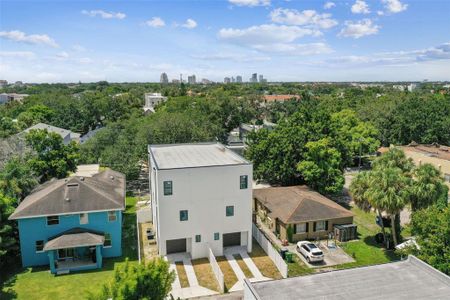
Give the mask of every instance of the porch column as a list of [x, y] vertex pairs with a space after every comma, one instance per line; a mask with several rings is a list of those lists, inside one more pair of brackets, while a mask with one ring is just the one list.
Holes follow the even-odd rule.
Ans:
[[53, 250], [49, 250], [51, 251], [48, 251], [49, 262], [50, 268], [51, 273], [54, 274], [56, 273], [55, 261], [55, 257], [54, 255], [55, 251]]
[[102, 256], [101, 245], [96, 245], [96, 260], [97, 268], [102, 268]]

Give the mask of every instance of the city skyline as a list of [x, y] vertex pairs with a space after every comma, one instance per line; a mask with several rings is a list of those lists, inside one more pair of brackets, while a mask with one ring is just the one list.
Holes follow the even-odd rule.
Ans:
[[449, 80], [450, 58], [450, 20], [447, 15], [450, 8], [450, 2], [440, 1], [379, 0], [375, 1], [313, 1], [226, 0], [218, 1], [93, 2], [89, 1], [42, 2], [1, 1], [0, 50], [0, 78], [13, 82], [19, 80], [26, 82], [85, 82], [105, 80], [116, 82], [159, 82], [161, 73], [166, 72], [170, 78], [178, 78], [177, 74], [196, 75], [197, 83], [201, 77], [221, 83], [225, 77], [242, 75], [246, 82], [252, 73], [267, 74], [271, 81], [394, 81]]

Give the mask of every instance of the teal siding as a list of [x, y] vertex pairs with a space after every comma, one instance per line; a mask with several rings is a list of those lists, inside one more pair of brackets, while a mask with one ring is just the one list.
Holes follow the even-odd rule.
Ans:
[[88, 224], [80, 224], [79, 214], [60, 216], [58, 225], [47, 225], [46, 217], [23, 219], [18, 220], [20, 240], [22, 263], [24, 267], [32, 266], [45, 265], [49, 265], [49, 254], [44, 252], [36, 253], [35, 248], [36, 241], [41, 240], [47, 242], [50, 238], [63, 232], [78, 227], [111, 234], [112, 246], [100, 249], [103, 257], [117, 257], [122, 255], [122, 247], [121, 243], [122, 229], [122, 211], [116, 211], [117, 219], [113, 222], [108, 222], [108, 212], [99, 212], [89, 213], [88, 220]]

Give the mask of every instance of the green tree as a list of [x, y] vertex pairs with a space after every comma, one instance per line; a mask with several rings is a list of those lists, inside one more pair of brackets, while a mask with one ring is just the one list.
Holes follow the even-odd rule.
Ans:
[[30, 127], [40, 122], [45, 123], [51, 122], [52, 119], [55, 114], [53, 110], [46, 106], [41, 104], [39, 104], [31, 107], [26, 110], [26, 111], [19, 114], [18, 119], [17, 117], [19, 123], [23, 125], [25, 128]]
[[132, 300], [136, 299], [159, 300], [165, 300], [171, 290], [171, 286], [176, 277], [175, 272], [169, 270], [169, 263], [160, 258], [156, 258], [146, 263], [131, 265], [127, 260], [124, 266], [116, 268], [112, 282], [104, 285], [101, 295], [90, 295], [88, 299], [103, 299]]
[[396, 147], [391, 147], [387, 152], [383, 154], [379, 157], [373, 162], [373, 169], [377, 169], [380, 170], [388, 168], [399, 168], [404, 174], [410, 175], [414, 167], [413, 159], [407, 158], [403, 150]]
[[18, 246], [16, 230], [16, 226], [14, 221], [9, 221], [8, 217], [13, 213], [15, 200], [11, 198], [7, 197], [0, 193], [0, 268], [5, 271], [6, 264], [18, 254]]
[[344, 184], [344, 178], [343, 173], [340, 169], [341, 161], [341, 154], [334, 148], [332, 146], [328, 138], [324, 138], [316, 142], [308, 142], [306, 145], [306, 151], [304, 160], [298, 163], [297, 168], [301, 175], [309, 186], [323, 194], [335, 194], [341, 192]]
[[75, 142], [71, 142], [67, 145], [64, 145], [63, 140], [58, 134], [49, 131], [45, 130], [32, 130], [27, 134], [26, 139], [27, 144], [33, 149], [34, 153], [28, 157], [27, 162], [35, 174], [40, 178], [41, 182], [44, 182], [52, 178], [63, 178], [68, 176], [69, 172], [75, 171], [79, 157], [79, 150]]
[[31, 191], [38, 183], [32, 171], [26, 162], [22, 159], [18, 157], [13, 157], [5, 164], [3, 168], [0, 172], [0, 188], [6, 196], [20, 200], [26, 197]]
[[413, 211], [416, 211], [438, 203], [445, 206], [447, 204], [448, 188], [444, 183], [443, 179], [439, 170], [430, 164], [424, 164], [414, 169], [413, 174], [413, 183], [411, 187], [411, 207]]
[[19, 128], [16, 122], [14, 122], [11, 118], [7, 117], [1, 117], [0, 115], [0, 138], [5, 138], [13, 134], [15, 134], [19, 132]]
[[444, 209], [440, 209], [436, 206], [431, 206], [425, 209], [416, 211], [412, 215], [411, 225], [412, 229], [412, 233], [416, 238], [416, 240], [421, 249], [417, 249], [415, 254], [421, 259], [450, 276], [450, 207], [445, 207]]

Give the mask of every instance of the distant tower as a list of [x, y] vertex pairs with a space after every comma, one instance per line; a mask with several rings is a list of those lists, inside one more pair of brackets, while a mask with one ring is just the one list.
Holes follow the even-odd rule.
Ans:
[[196, 84], [196, 76], [194, 75], [190, 75], [192, 76], [188, 76], [188, 83], [191, 84]]
[[259, 82], [263, 82], [264, 80], [263, 76], [261, 73], [259, 76]]
[[238, 83], [242, 83], [242, 76], [238, 75], [237, 77], [236, 75], [236, 82]]
[[181, 73], [180, 75], [180, 83], [182, 83], [183, 82], [182, 75]]
[[250, 77], [250, 82], [255, 83], [257, 83], [258, 82], [257, 73], [253, 73], [251, 79]]
[[163, 72], [160, 77], [160, 83], [163, 84], [168, 84], [169, 81], [168, 78], [167, 74], [164, 72]]

